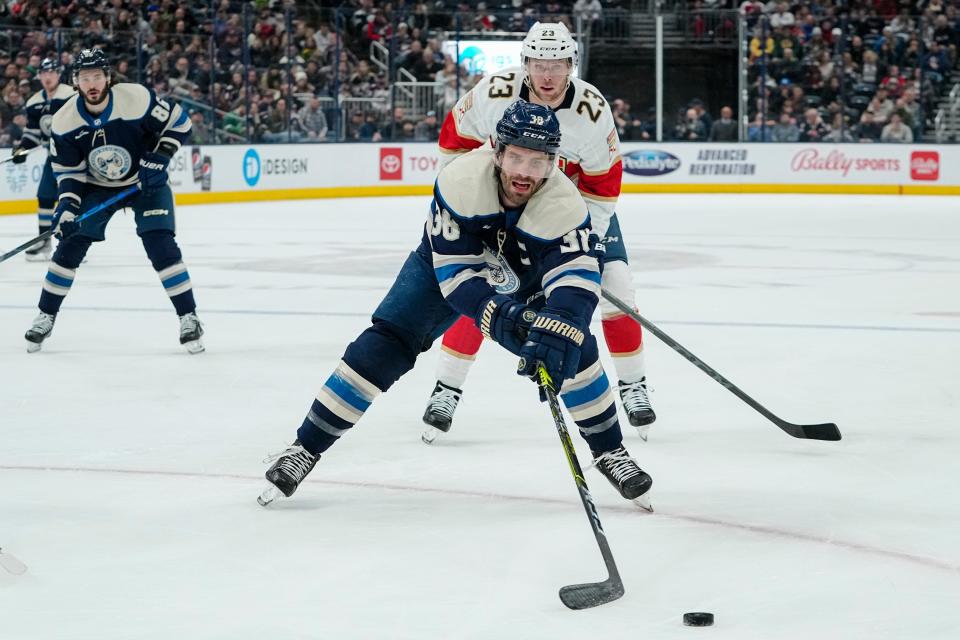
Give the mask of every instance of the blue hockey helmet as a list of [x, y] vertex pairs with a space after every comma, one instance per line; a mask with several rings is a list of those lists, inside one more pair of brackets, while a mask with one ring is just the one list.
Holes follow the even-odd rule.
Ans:
[[109, 79], [110, 73], [110, 65], [106, 55], [101, 49], [93, 49], [84, 49], [77, 54], [72, 66], [73, 75], [75, 84], [79, 72], [84, 70], [101, 69]]
[[41, 62], [38, 69], [38, 72], [44, 72], [51, 71], [58, 72], [62, 69], [59, 60], [55, 57], [45, 57]]
[[522, 100], [517, 100], [506, 109], [496, 127], [498, 150], [507, 145], [514, 145], [555, 155], [559, 152], [561, 137], [559, 122], [554, 112], [547, 107]]

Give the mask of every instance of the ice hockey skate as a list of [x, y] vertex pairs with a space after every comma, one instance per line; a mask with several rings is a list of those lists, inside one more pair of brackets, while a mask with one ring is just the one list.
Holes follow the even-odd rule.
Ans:
[[421, 438], [425, 444], [432, 444], [440, 435], [450, 430], [454, 413], [462, 396], [462, 390], [448, 386], [438, 380], [432, 393], [423, 417], [423, 422], [428, 425], [422, 433]]
[[653, 508], [649, 498], [649, 491], [652, 486], [652, 478], [640, 468], [624, 447], [619, 448], [599, 454], [594, 454], [594, 460], [591, 466], [595, 467], [600, 471], [625, 499], [630, 500], [640, 508], [652, 513]]
[[27, 352], [32, 353], [40, 351], [43, 342], [52, 332], [55, 321], [55, 315], [40, 312], [34, 320], [32, 325], [25, 334], [25, 338], [27, 342]]
[[180, 316], [180, 342], [190, 354], [197, 354], [203, 352], [205, 348], [201, 340], [201, 338], [204, 332], [201, 324], [195, 312], [191, 312]]
[[650, 427], [656, 418], [650, 402], [646, 386], [646, 377], [632, 383], [620, 382], [618, 386], [621, 399], [631, 425], [635, 427], [642, 440], [647, 441]]
[[49, 237], [47, 237], [41, 242], [34, 245], [25, 251], [24, 254], [26, 261], [31, 262], [44, 262], [49, 260], [52, 252], [52, 243]]
[[315, 456], [308, 452], [297, 440], [282, 452], [268, 457], [264, 462], [274, 462], [264, 475], [270, 484], [257, 499], [260, 506], [266, 506], [282, 495], [287, 498], [291, 497], [302, 481], [310, 472], [319, 460], [319, 456]]

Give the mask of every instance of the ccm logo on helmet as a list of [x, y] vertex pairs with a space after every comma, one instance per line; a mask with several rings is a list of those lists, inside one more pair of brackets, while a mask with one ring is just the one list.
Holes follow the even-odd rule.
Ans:
[[528, 131], [524, 130], [521, 135], [525, 137], [533, 138], [541, 140], [545, 140], [547, 136], [543, 134]]

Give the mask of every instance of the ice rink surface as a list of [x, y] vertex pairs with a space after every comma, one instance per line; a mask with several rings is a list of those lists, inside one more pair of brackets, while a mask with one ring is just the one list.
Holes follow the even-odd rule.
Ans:
[[[420, 442], [420, 417], [434, 380], [436, 346], [321, 461], [294, 498], [264, 509], [256, 504], [267, 454], [283, 450], [345, 346], [362, 328], [420, 234], [426, 198], [302, 201], [180, 208], [178, 231], [205, 326], [207, 353], [190, 357], [177, 344], [178, 321], [125, 215], [112, 220], [107, 242], [93, 247], [42, 353], [27, 355], [22, 336], [34, 316], [45, 266], [15, 258], [0, 267], [0, 545], [30, 565], [24, 577], [0, 573], [0, 639], [514, 639], [899, 639], [958, 638], [955, 614], [960, 598], [960, 377], [960, 218], [955, 198], [780, 196], [624, 196], [619, 207], [643, 314], [779, 415], [794, 422], [837, 422], [845, 438], [839, 443], [792, 440], [650, 335], [646, 338], [648, 370], [657, 420], [645, 444], [626, 426], [626, 445], [654, 479], [652, 516], [625, 503], [595, 470], [587, 476], [627, 589], [621, 601], [587, 611], [568, 611], [556, 596], [560, 585], [603, 579], [604, 570], [549, 415], [532, 383], [514, 375], [515, 359], [492, 344], [484, 345], [450, 434], [430, 448]], [[34, 217], [0, 217], [0, 247], [11, 248], [36, 233]], [[683, 611], [714, 611], [714, 628], [683, 628]], [[590, 454], [574, 433], [582, 461]]]

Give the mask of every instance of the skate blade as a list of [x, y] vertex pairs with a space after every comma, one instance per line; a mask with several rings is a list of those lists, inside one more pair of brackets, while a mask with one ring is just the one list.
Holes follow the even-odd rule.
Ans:
[[205, 348], [201, 340], [198, 340], [182, 343], [182, 345], [191, 355], [195, 355], [204, 352]]
[[46, 262], [50, 260], [50, 253], [39, 253], [37, 254], [25, 254], [25, 260], [28, 262]]
[[257, 501], [262, 507], [266, 507], [283, 494], [274, 485], [270, 485], [258, 496]]
[[0, 567], [14, 575], [21, 575], [27, 572], [27, 568], [25, 564], [15, 557], [7, 553], [0, 551]]
[[43, 343], [35, 343], [30, 341], [26, 341], [26, 347], [27, 353], [35, 353], [40, 351]]
[[648, 494], [644, 494], [636, 498], [631, 501], [638, 507], [643, 510], [649, 513], [654, 513], [654, 510]]
[[428, 444], [432, 444], [440, 435], [444, 433], [443, 431], [431, 426], [427, 426], [424, 430], [421, 435], [421, 439], [423, 443]]
[[647, 425], [636, 426], [635, 428], [639, 436], [644, 442], [648, 442], [648, 435], [651, 425], [647, 423]]

